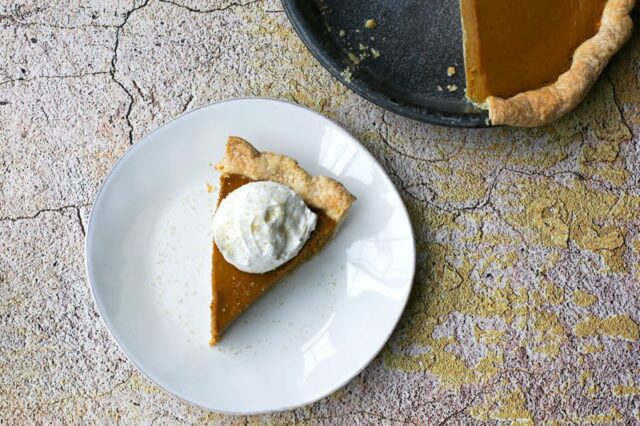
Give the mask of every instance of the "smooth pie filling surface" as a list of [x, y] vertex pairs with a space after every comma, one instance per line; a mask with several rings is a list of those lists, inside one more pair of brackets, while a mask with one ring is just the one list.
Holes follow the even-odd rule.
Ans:
[[467, 82], [467, 97], [476, 104], [483, 104], [489, 95], [506, 99], [519, 93], [543, 87], [555, 81], [559, 76], [570, 68], [574, 52], [583, 43], [597, 33], [607, 0], [461, 0], [461, 5], [464, 33], [465, 63]]
[[[323, 247], [333, 234], [336, 224], [326, 213], [319, 209], [312, 209], [318, 217], [315, 229], [296, 257], [275, 269], [261, 274], [243, 272], [227, 261], [214, 243], [213, 258], [212, 284], [213, 298], [211, 306], [212, 320], [211, 329], [212, 333], [211, 344], [216, 343], [226, 328], [242, 313], [280, 280], [300, 264], [312, 257], [319, 249]], [[220, 179], [220, 186], [218, 204], [228, 195], [242, 186], [254, 181], [244, 176], [235, 174], [223, 174]]]

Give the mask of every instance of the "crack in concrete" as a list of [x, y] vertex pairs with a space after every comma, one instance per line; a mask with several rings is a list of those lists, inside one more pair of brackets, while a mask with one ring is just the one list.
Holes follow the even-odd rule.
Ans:
[[[135, 101], [134, 97], [130, 90], [126, 88], [123, 82], [116, 77], [117, 72], [118, 50], [120, 43], [121, 32], [134, 12], [142, 9], [148, 5], [150, 0], [146, 0], [141, 4], [134, 7], [126, 13], [122, 23], [116, 27], [116, 32], [111, 65], [109, 73], [114, 83], [118, 85], [125, 93], [129, 100], [125, 115], [125, 119], [129, 128], [128, 137], [129, 146], [134, 144], [133, 137], [134, 127], [131, 119], [131, 115]], [[205, 10], [195, 9], [170, 0], [158, 0], [161, 2], [166, 3], [189, 10], [190, 12], [203, 13], [221, 12], [229, 9], [232, 7], [244, 7], [264, 0], [253, 0], [246, 3], [231, 3], [224, 7]], [[184, 112], [189, 108], [190, 104], [193, 99], [193, 94], [188, 100], [182, 112]], [[139, 91], [139, 88], [135, 88]]]
[[542, 172], [536, 171], [530, 171], [512, 168], [510, 167], [504, 167], [503, 170], [511, 172], [515, 174], [523, 174], [532, 177], [542, 177], [546, 178], [551, 179], [561, 175], [566, 174], [572, 175], [582, 181], [589, 180], [591, 179], [580, 173], [570, 170], [564, 170], [555, 172], [548, 174]]
[[47, 125], [51, 125], [49, 115], [47, 113], [44, 107], [42, 106], [40, 106], [40, 110], [43, 114], [45, 118]]
[[476, 397], [474, 397], [474, 399], [460, 409], [455, 411], [446, 417], [440, 422], [439, 421], [438, 426], [443, 426], [456, 417], [461, 414], [465, 412], [473, 403]]
[[383, 144], [396, 154], [406, 157], [418, 162], [422, 162], [429, 163], [433, 164], [443, 162], [448, 162], [452, 160], [448, 158], [432, 159], [428, 159], [406, 153], [394, 146], [388, 141], [390, 140], [389, 133], [389, 124], [386, 120], [387, 111], [385, 109], [382, 113], [381, 119], [385, 132], [384, 136], [382, 131], [378, 131], [379, 136], [382, 140]]
[[200, 9], [191, 7], [173, 0], [159, 0], [160, 2], [170, 4], [187, 10], [194, 13], [200, 13], [204, 14], [209, 13], [221, 12], [225, 11], [234, 7], [245, 7], [262, 1], [264, 0], [251, 0], [245, 3], [236, 2], [232, 2], [223, 7], [207, 9]]
[[447, 424], [461, 414], [468, 410], [479, 398], [487, 393], [487, 390], [503, 380], [504, 376], [508, 375], [509, 371], [508, 369], [502, 368], [494, 377], [490, 378], [488, 382], [480, 386], [480, 388], [475, 392], [468, 403], [464, 405], [461, 409], [457, 410], [446, 417], [440, 422], [439, 421], [438, 426], [443, 426]]
[[87, 28], [117, 28], [119, 25], [107, 24], [95, 24], [63, 25], [39, 22], [28, 22], [23, 20], [25, 18], [38, 13], [46, 11], [48, 7], [37, 7], [32, 10], [25, 13], [21, 12], [23, 5], [16, 5], [9, 14], [0, 14], [0, 24], [2, 20], [11, 21], [13, 25], [30, 27], [39, 26], [47, 28], [51, 28], [67, 30], [71, 30]]
[[532, 177], [541, 177], [549, 179], [553, 179], [558, 176], [565, 174], [571, 175], [583, 182], [592, 182], [593, 184], [600, 185], [603, 189], [619, 196], [621, 191], [624, 191], [624, 188], [620, 188], [615, 186], [609, 182], [593, 177], [589, 177], [582, 174], [582, 173], [571, 170], [563, 170], [555, 172], [549, 174], [538, 171], [529, 171], [507, 167], [503, 169], [516, 174], [520, 174]]
[[[31, 220], [36, 218], [43, 213], [48, 212], [55, 212], [59, 213], [66, 209], [74, 209], [79, 213], [79, 209], [83, 207], [88, 207], [90, 204], [82, 204], [80, 205], [65, 205], [60, 207], [54, 208], [47, 208], [39, 210], [35, 214], [31, 215], [27, 215], [11, 217], [4, 217], [0, 218], [0, 222], [7, 221], [14, 222], [25, 220]], [[81, 226], [83, 229], [84, 234], [84, 227], [81, 222]]]
[[81, 212], [79, 207], [75, 209], [76, 211], [78, 221], [80, 225], [83, 236], [86, 236], [86, 231], [84, 223], [82, 217]]
[[45, 75], [30, 77], [20, 77], [12, 79], [8, 79], [0, 82], [0, 86], [14, 83], [23, 82], [28, 82], [37, 80], [42, 79], [61, 79], [82, 78], [90, 76], [107, 75], [109, 74], [109, 71], [99, 71], [95, 72], [73, 74], [51, 75]]
[[[541, 177], [551, 179], [566, 174], [571, 175], [581, 181], [589, 181], [597, 185], [600, 185], [603, 189], [619, 196], [623, 189], [617, 188], [605, 181], [591, 177], [588, 177], [578, 172], [571, 170], [563, 170], [551, 173], [545, 173], [538, 171], [530, 171], [522, 170], [506, 166], [501, 168], [494, 176], [493, 181], [483, 197], [477, 202], [469, 206], [457, 207], [452, 206], [435, 202], [437, 193], [431, 189], [428, 181], [423, 181], [407, 185], [405, 185], [395, 169], [391, 165], [388, 161], [385, 161], [389, 173], [396, 178], [400, 187], [401, 191], [414, 200], [423, 203], [429, 203], [436, 209], [450, 213], [458, 213], [480, 210], [485, 207], [492, 204], [492, 197], [494, 189], [500, 181], [504, 172], [509, 172], [524, 175], [531, 177]], [[430, 194], [425, 198], [417, 196], [411, 189], [423, 186]], [[384, 143], [384, 136], [379, 132]]]
[[[494, 174], [494, 178], [482, 198], [475, 203], [469, 206], [456, 207], [443, 204], [439, 204], [434, 201], [438, 194], [430, 188], [426, 182], [420, 182], [410, 185], [402, 186], [402, 190], [415, 200], [422, 202], [427, 202], [432, 204], [432, 206], [440, 210], [450, 213], [460, 213], [480, 210], [490, 204], [492, 195], [501, 175], [506, 168], [501, 168], [498, 172]], [[422, 199], [408, 190], [410, 188], [425, 187], [428, 191], [432, 193], [432, 197], [428, 200]]]
[[[156, 422], [160, 422], [160, 423], [161, 424], [167, 423], [166, 422], [165, 418], [169, 417], [170, 418], [179, 424], [183, 424], [185, 423], [185, 419], [175, 415], [168, 410], [167, 409], [158, 407], [161, 411], [161, 413], [154, 417], [151, 422], [151, 425], [157, 424]], [[161, 420], [165, 420], [165, 423], [161, 422]]]
[[613, 100], [615, 104], [620, 115], [621, 121], [626, 128], [629, 131], [632, 141], [635, 137], [634, 132], [631, 127], [625, 115], [620, 101], [618, 96], [616, 87], [610, 74], [610, 71], [607, 69], [604, 74], [605, 74], [606, 78], [611, 86], [613, 95]]
[[399, 424], [408, 425], [415, 425], [415, 423], [409, 420], [405, 419], [399, 419], [389, 418], [382, 415], [366, 411], [367, 410], [359, 410], [357, 411], [341, 414], [325, 416], [313, 416], [302, 419], [302, 423], [306, 425], [306, 422], [322, 420], [330, 421], [330, 420], [354, 416], [360, 416], [364, 415], [373, 417], [383, 421]]
[[107, 396], [112, 396], [115, 391], [120, 387], [128, 383], [132, 378], [136, 370], [132, 369], [125, 379], [118, 382], [114, 385], [108, 390], [104, 392], [98, 393], [91, 395], [73, 395], [55, 400], [46, 402], [45, 405], [55, 405], [69, 401], [82, 399], [87, 400], [95, 400]]
[[14, 26], [31, 28], [36, 27], [40, 27], [64, 30], [73, 30], [91, 28], [117, 28], [117, 25], [107, 24], [87, 24], [73, 25], [69, 26], [46, 23], [36, 22], [30, 22], [20, 21], [17, 17], [10, 15], [0, 15], [0, 24], [3, 21], [10, 21], [9, 24]]
[[134, 128], [130, 117], [134, 103], [134, 98], [130, 91], [125, 87], [123, 83], [116, 78], [118, 55], [118, 49], [120, 41], [120, 35], [122, 30], [133, 13], [147, 6], [150, 0], [145, 0], [141, 5], [135, 6], [127, 12], [121, 24], [117, 26], [113, 51], [113, 56], [111, 62], [110, 74], [112, 79], [125, 93], [129, 99], [129, 103], [125, 115], [125, 119], [129, 128], [128, 137], [129, 145], [133, 145], [133, 134]]
[[[513, 232], [519, 236], [521, 244], [526, 247], [527, 240], [522, 232], [510, 223], [507, 220], [502, 212], [494, 206], [491, 201], [488, 206], [490, 210], [494, 212], [498, 218], [502, 221], [502, 223], [506, 226]], [[484, 234], [484, 230], [482, 228], [481, 237], [482, 238]], [[492, 245], [494, 248], [497, 244]]]

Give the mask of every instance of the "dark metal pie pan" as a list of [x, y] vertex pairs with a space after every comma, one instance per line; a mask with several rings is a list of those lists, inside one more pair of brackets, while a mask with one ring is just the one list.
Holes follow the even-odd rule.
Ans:
[[[459, 0], [282, 0], [284, 8], [296, 31], [312, 53], [331, 74], [355, 92], [372, 102], [397, 114], [432, 124], [460, 127], [487, 127], [487, 113], [474, 107], [464, 97], [465, 82]], [[366, 23], [370, 19], [375, 20], [375, 28], [367, 28]], [[450, 67], [455, 67], [455, 74], [447, 73]]]

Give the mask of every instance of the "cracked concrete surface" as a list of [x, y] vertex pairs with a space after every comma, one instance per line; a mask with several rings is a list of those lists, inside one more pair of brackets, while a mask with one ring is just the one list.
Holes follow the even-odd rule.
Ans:
[[[65, 419], [83, 423], [356, 424], [466, 424], [470, 423], [627, 424], [640, 423], [640, 123], [640, 34], [616, 57], [585, 102], [570, 116], [545, 128], [529, 130], [503, 128], [471, 131], [423, 125], [381, 110], [346, 90], [318, 65], [292, 31], [277, 0], [184, 0], [74, 1], [12, 0], [0, 4], [0, 160], [3, 172], [0, 179], [0, 423], [58, 423]], [[185, 111], [213, 101], [238, 96], [270, 96], [302, 103], [345, 125], [378, 159], [401, 191], [417, 232], [418, 266], [412, 298], [400, 324], [380, 356], [345, 388], [311, 406], [266, 416], [232, 417], [209, 413], [176, 400], [141, 376], [112, 342], [94, 310], [84, 273], [82, 247], [90, 206], [102, 180], [127, 147], [149, 131]]]

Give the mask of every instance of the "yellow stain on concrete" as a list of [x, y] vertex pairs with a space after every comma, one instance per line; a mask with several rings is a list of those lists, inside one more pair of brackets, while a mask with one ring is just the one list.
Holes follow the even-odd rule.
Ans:
[[534, 348], [535, 351], [546, 355], [551, 358], [556, 358], [559, 354], [561, 345], [567, 341], [566, 332], [560, 322], [558, 317], [555, 313], [538, 310], [534, 310], [534, 318], [533, 327], [538, 335], [535, 339], [536, 346]]
[[463, 279], [459, 272], [455, 268], [448, 264], [444, 266], [444, 270], [442, 279], [443, 279], [442, 283], [443, 287], [447, 290], [452, 290], [456, 288], [462, 284]]
[[469, 201], [480, 200], [484, 198], [490, 186], [481, 172], [472, 172], [458, 168], [453, 171], [451, 178], [438, 180], [434, 184], [438, 191], [438, 198], [441, 202], [454, 203], [463, 203]]
[[208, 412], [195, 420], [194, 424], [197, 425], [227, 424], [231, 426], [255, 426], [261, 424], [260, 422], [253, 418], [248, 418], [248, 422], [247, 420], [246, 423], [244, 418], [238, 418], [234, 419], [227, 415], [220, 413]]
[[581, 307], [587, 307], [591, 306], [597, 302], [598, 298], [591, 294], [581, 290], [575, 290], [573, 293], [573, 297], [575, 304]]
[[593, 384], [587, 388], [587, 392], [589, 396], [594, 397], [596, 396], [600, 389], [599, 385], [598, 385], [594, 383], [595, 384]]
[[525, 207], [527, 209], [521, 225], [532, 227], [537, 232], [537, 236], [540, 244], [551, 247], [559, 247], [566, 248], [568, 244], [569, 238], [571, 215], [564, 202], [552, 197], [543, 196], [532, 199]]
[[481, 421], [488, 421], [490, 420], [504, 422], [508, 422], [512, 424], [529, 425], [534, 424], [532, 415], [526, 405], [526, 401], [523, 393], [520, 389], [512, 390], [491, 398], [487, 402], [471, 408], [470, 415], [475, 419]]
[[[632, 246], [635, 252], [640, 253], [640, 239], [635, 239], [637, 240], [633, 241]], [[640, 265], [636, 265], [636, 276], [637, 282], [639, 282], [640, 284]]]
[[613, 387], [613, 394], [617, 396], [632, 397], [630, 396], [640, 395], [640, 386], [630, 385], [617, 385]]
[[505, 330], [499, 330], [489, 329], [485, 330], [481, 329], [477, 324], [474, 329], [474, 333], [477, 341], [482, 343], [489, 344], [497, 344], [501, 342], [503, 337], [505, 334]]
[[586, 353], [598, 353], [604, 351], [604, 345], [600, 344], [587, 344], [582, 347], [581, 352]]
[[575, 325], [575, 332], [578, 337], [603, 335], [616, 338], [620, 338], [632, 341], [636, 341], [640, 339], [640, 326], [632, 319], [626, 315], [615, 315], [608, 318], [600, 318], [591, 316]]
[[147, 394], [155, 394], [160, 392], [159, 388], [146, 379], [145, 377], [139, 374], [135, 374], [131, 377], [130, 382], [131, 388], [134, 390], [141, 391]]
[[[508, 326], [526, 328], [530, 319], [537, 334], [533, 341], [533, 349], [550, 357], [557, 357], [568, 336], [556, 314], [542, 311], [538, 308], [544, 302], [556, 307], [567, 301], [567, 296], [562, 288], [551, 282], [543, 282], [539, 293], [516, 288], [501, 276], [494, 277], [500, 288], [487, 287], [478, 277], [486, 269], [493, 266], [502, 271], [516, 264], [520, 258], [515, 251], [499, 254], [492, 253], [491, 248], [498, 246], [507, 247], [522, 243], [520, 235], [524, 237], [526, 246], [538, 245], [549, 249], [547, 268], [552, 268], [563, 258], [563, 251], [571, 242], [581, 249], [601, 255], [603, 273], [626, 272], [628, 268], [623, 257], [627, 230], [623, 223], [632, 219], [634, 209], [640, 209], [640, 196], [626, 194], [620, 195], [590, 188], [578, 178], [563, 185], [547, 178], [524, 178], [494, 190], [494, 198], [507, 207], [501, 218], [514, 228], [515, 233], [488, 233], [483, 227], [484, 221], [495, 218], [488, 212], [446, 213], [434, 210], [422, 203], [410, 203], [409, 208], [417, 228], [425, 227], [434, 233], [440, 232], [479, 246], [477, 252], [462, 253], [445, 243], [418, 242], [418, 249], [426, 258], [426, 279], [414, 289], [414, 299], [391, 345], [385, 348], [383, 359], [388, 367], [409, 372], [426, 370], [438, 377], [443, 387], [455, 388], [467, 383], [478, 383], [496, 374], [503, 362], [500, 347], [476, 365], [469, 365], [452, 350], [459, 343], [452, 337], [433, 338], [434, 329], [449, 320], [451, 313], [465, 314], [475, 318], [499, 317]], [[451, 178], [442, 181], [437, 189], [441, 200], [457, 203], [484, 198], [487, 190], [487, 158], [498, 154], [505, 155], [513, 148], [496, 147], [495, 152], [483, 153], [468, 144], [452, 141], [457, 145], [453, 156], [474, 158], [473, 162], [486, 163], [472, 172], [455, 168], [445, 162], [434, 172]], [[599, 140], [583, 152], [584, 163], [599, 165], [614, 157], [627, 136], [624, 129], [592, 128]], [[577, 335], [609, 335], [627, 338], [635, 336], [639, 332], [621, 318], [607, 319], [590, 318], [575, 326]], [[505, 339], [499, 332], [492, 336], [476, 328], [476, 339], [484, 345], [499, 345]], [[574, 292], [573, 297], [578, 305], [591, 300], [584, 295]], [[425, 349], [418, 355], [403, 353], [413, 347]], [[564, 156], [559, 150], [555, 155], [560, 162]], [[443, 140], [450, 136], [446, 129], [442, 131]], [[606, 122], [594, 125], [607, 127]], [[574, 138], [569, 130], [566, 137]], [[585, 125], [592, 125], [585, 117]]]
[[587, 145], [584, 147], [578, 159], [578, 163], [580, 168], [581, 173], [592, 178], [597, 178], [607, 181], [616, 186], [623, 186], [631, 174], [626, 170], [624, 162], [619, 157], [619, 153], [621, 142], [620, 140], [615, 140], [608, 143], [598, 143], [595, 147]]
[[517, 298], [511, 287], [496, 290], [487, 295], [477, 294], [474, 290], [471, 275], [473, 266], [467, 257], [462, 257], [460, 265], [451, 258], [450, 250], [446, 245], [436, 244], [427, 244], [428, 282], [423, 284], [424, 294], [420, 296], [423, 301], [409, 307], [411, 320], [410, 327], [403, 328], [402, 324], [396, 338], [396, 347], [407, 348], [412, 346], [429, 347], [428, 351], [416, 356], [393, 352], [387, 347], [382, 355], [388, 367], [405, 371], [421, 371], [426, 370], [438, 377], [445, 388], [458, 388], [463, 384], [484, 382], [496, 374], [503, 362], [502, 354], [495, 351], [488, 351], [488, 355], [473, 366], [469, 366], [448, 347], [457, 343], [453, 337], [433, 338], [433, 332], [436, 327], [446, 321], [451, 313], [458, 312], [476, 317], [509, 316], [511, 312], [511, 302]]
[[488, 256], [485, 256], [481, 253], [476, 254], [477, 261], [482, 264], [478, 268], [478, 273], [482, 275], [492, 266], [496, 265], [499, 270], [504, 270], [511, 267], [514, 267], [519, 259], [518, 254], [514, 251], [509, 251], [505, 253], [496, 254], [492, 254]]
[[594, 147], [588, 145], [583, 148], [582, 152], [582, 156], [586, 162], [591, 162], [597, 161], [602, 162], [612, 162], [616, 160], [619, 154], [619, 145], [614, 142], [608, 143], [601, 143]]
[[526, 232], [528, 243], [545, 247], [568, 248], [569, 238], [580, 248], [601, 255], [605, 265], [602, 272], [623, 272], [627, 270], [623, 257], [625, 245], [626, 228], [606, 222], [631, 221], [633, 212], [640, 210], [640, 196], [626, 194], [618, 198], [615, 194], [588, 189], [583, 182], [575, 179], [570, 186], [564, 186], [545, 179], [540, 181], [528, 180], [519, 180], [507, 190], [502, 190], [501, 196], [508, 197], [512, 191], [518, 196], [507, 202], [516, 211], [507, 214], [505, 218], [512, 225]]
[[565, 298], [565, 294], [564, 289], [558, 286], [551, 281], [545, 279], [544, 284], [545, 293], [546, 297], [550, 304], [554, 305], [558, 305], [564, 302]]
[[593, 371], [585, 370], [580, 373], [579, 382], [581, 386], [586, 392], [590, 397], [594, 397], [598, 393], [599, 389], [599, 385], [593, 382]]
[[584, 388], [591, 379], [593, 375], [592, 371], [586, 370], [580, 373], [579, 379], [580, 385]]
[[590, 415], [584, 418], [582, 422], [593, 425], [600, 424], [611, 424], [620, 422], [624, 419], [622, 415], [615, 407], [611, 407], [608, 413], [596, 414]]
[[485, 382], [497, 375], [499, 373], [500, 369], [504, 362], [504, 359], [502, 353], [495, 351], [489, 351], [487, 355], [479, 361], [475, 368], [476, 376], [479, 382]]

